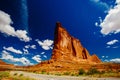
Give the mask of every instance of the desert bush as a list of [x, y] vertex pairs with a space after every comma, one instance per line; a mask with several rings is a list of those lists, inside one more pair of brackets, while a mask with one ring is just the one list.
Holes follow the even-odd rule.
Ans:
[[81, 68], [81, 70], [80, 68], [78, 74], [81, 75], [85, 74], [85, 70]]
[[42, 70], [41, 73], [41, 74], [45, 74], [46, 72], [46, 70]]
[[74, 72], [73, 74], [72, 72], [71, 76], [75, 76]]
[[89, 75], [98, 74], [100, 72], [95, 68], [90, 68], [87, 73]]
[[118, 73], [109, 73], [107, 72], [105, 73], [101, 76], [106, 77], [119, 77], [120, 79], [120, 74]]
[[70, 72], [64, 72], [63, 75], [70, 75]]
[[50, 75], [49, 71], [48, 73], [47, 71], [47, 75]]
[[57, 73], [54, 75], [61, 76], [63, 74]]
[[5, 71], [1, 71], [3, 72], [0, 72], [0, 80], [3, 78], [5, 78], [9, 77], [9, 72]]
[[0, 80], [36, 80], [31, 78], [25, 77], [24, 78], [23, 74], [20, 74], [19, 76], [15, 76], [15, 75], [19, 75], [17, 73], [13, 74], [13, 76], [11, 75], [10, 75], [9, 71], [4, 71], [0, 72]]
[[16, 74], [18, 73], [14, 73], [14, 76], [18, 75]]
[[22, 74], [19, 75], [20, 77], [24, 75]]

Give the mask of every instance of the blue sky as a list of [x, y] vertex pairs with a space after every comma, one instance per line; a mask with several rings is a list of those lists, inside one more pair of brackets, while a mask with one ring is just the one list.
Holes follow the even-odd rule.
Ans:
[[87, 48], [91, 55], [95, 53], [103, 61], [119, 62], [120, 64], [120, 37], [120, 22], [119, 24], [120, 18], [119, 19], [120, 9], [120, 0], [67, 0], [27, 0], [29, 1], [23, 0], [16, 0], [12, 1], [8, 0], [1, 0], [0, 3], [0, 55], [0, 59], [4, 60], [4, 61], [9, 63], [13, 63], [16, 65], [31, 65], [39, 63], [43, 60], [45, 60], [50, 59], [50, 58], [52, 51], [54, 35], [55, 22], [60, 21], [62, 24], [67, 30], [71, 35], [79, 39], [84, 47]]

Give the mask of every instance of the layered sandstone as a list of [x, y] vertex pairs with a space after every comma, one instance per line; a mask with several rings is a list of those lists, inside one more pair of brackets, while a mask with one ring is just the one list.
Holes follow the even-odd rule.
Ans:
[[0, 61], [0, 65], [6, 65], [6, 63], [1, 60]]
[[55, 31], [54, 42], [53, 53], [51, 58], [52, 60], [61, 61], [71, 61], [82, 62], [86, 62], [93, 63], [91, 62], [95, 63], [99, 63], [101, 62], [99, 58], [95, 55], [91, 56], [86, 48], [83, 47], [80, 41], [72, 36], [67, 32], [65, 28], [62, 27], [61, 23], [57, 22], [59, 23], [56, 23], [56, 27]]
[[102, 63], [100, 59], [98, 58], [96, 54], [92, 55], [90, 55], [87, 49], [82, 46], [81, 42], [77, 39], [73, 37], [67, 32], [65, 28], [64, 29], [60, 23], [57, 23], [56, 26], [54, 39], [54, 43], [53, 52], [50, 60], [44, 61], [43, 61], [40, 63], [36, 65], [27, 67], [25, 67], [31, 71], [40, 72], [41, 72], [45, 71], [49, 73], [55, 74], [57, 71], [57, 73], [61, 73], [61, 74], [67, 71], [67, 72], [71, 72], [74, 73], [78, 72], [78, 70], [82, 68], [83, 69], [87, 71], [88, 70], [91, 68], [95, 68], [101, 71], [104, 71], [111, 70], [111, 69], [115, 71], [116, 69], [116, 71], [120, 69], [120, 64], [106, 63]]
[[0, 71], [8, 70], [9, 69], [13, 69], [14, 67], [14, 65], [12, 64], [8, 64], [1, 60], [0, 61]]

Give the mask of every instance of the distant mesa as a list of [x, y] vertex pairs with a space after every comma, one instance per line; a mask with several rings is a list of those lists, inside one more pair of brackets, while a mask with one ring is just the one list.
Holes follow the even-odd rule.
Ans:
[[101, 61], [95, 54], [91, 56], [86, 48], [83, 47], [80, 41], [72, 36], [67, 32], [65, 28], [63, 28], [60, 22], [57, 22], [56, 25], [54, 36], [54, 44], [53, 51], [52, 55], [51, 60], [56, 61], [68, 61], [72, 62], [71, 61], [76, 62], [83, 63], [81, 62], [86, 63], [101, 63]]
[[14, 68], [14, 65], [12, 64], [8, 64], [1, 60], [0, 61], [0, 71], [2, 71]]
[[0, 61], [0, 65], [7, 65], [7, 63], [6, 63], [1, 60]]
[[5, 62], [0, 59], [0, 66], [15, 66], [13, 64], [9, 64]]

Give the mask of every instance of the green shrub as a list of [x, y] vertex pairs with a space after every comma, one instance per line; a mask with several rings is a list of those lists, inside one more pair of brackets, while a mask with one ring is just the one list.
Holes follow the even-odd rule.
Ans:
[[79, 69], [79, 70], [78, 74], [81, 75], [85, 74], [85, 70], [83, 69]]
[[19, 75], [20, 77], [24, 75], [22, 74]]
[[5, 71], [1, 71], [3, 72], [0, 72], [0, 79], [9, 77], [9, 72]]
[[44, 74], [46, 73], [46, 70], [42, 70], [41, 73]]
[[64, 75], [70, 75], [70, 72], [64, 72], [63, 76]]
[[61, 74], [59, 73], [57, 73], [54, 75], [61, 76]]
[[87, 73], [89, 75], [98, 74], [100, 72], [95, 68], [90, 68]]
[[49, 71], [48, 73], [47, 71], [47, 75], [50, 75]]
[[73, 74], [72, 72], [71, 76], [75, 76], [74, 72]]
[[14, 76], [17, 76], [17, 73], [14, 73]]

